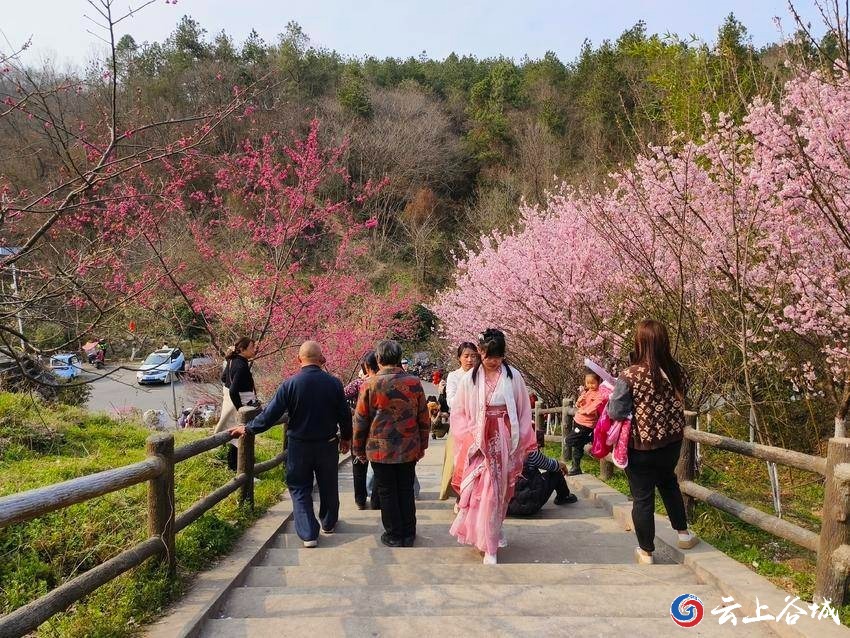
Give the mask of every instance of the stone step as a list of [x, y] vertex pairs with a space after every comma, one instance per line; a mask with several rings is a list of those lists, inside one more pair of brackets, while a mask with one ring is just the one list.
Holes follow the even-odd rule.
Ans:
[[[339, 516], [339, 522], [344, 525], [346, 522], [357, 523], [366, 522], [381, 523], [381, 512], [378, 510], [347, 510], [341, 508]], [[417, 521], [436, 521], [449, 524], [454, 520], [455, 516], [450, 507], [446, 510], [436, 509], [423, 509], [419, 508], [416, 513]]]
[[[570, 548], [617, 547], [634, 548], [635, 540], [618, 533], [574, 531], [562, 528], [544, 528], [533, 531], [517, 527], [505, 527], [504, 532], [510, 548], [515, 545], [529, 551], [536, 551], [539, 555], [531, 558], [542, 559], [553, 553], [559, 554]], [[380, 538], [383, 528], [379, 525], [339, 525], [335, 534], [319, 537], [319, 547], [323, 550], [329, 550], [333, 548], [362, 549], [383, 548]], [[421, 525], [417, 525], [416, 547], [459, 547], [457, 539], [449, 534], [449, 525], [437, 524]], [[298, 549], [303, 547], [303, 541], [294, 533], [284, 533], [276, 536], [270, 547]]]
[[662, 582], [681, 585], [684, 590], [699, 583], [692, 571], [681, 565], [663, 565], [641, 566], [636, 565], [544, 564], [530, 566], [521, 564], [503, 564], [495, 568], [479, 564], [427, 564], [390, 564], [379, 566], [355, 564], [328, 566], [318, 570], [309, 566], [290, 566], [286, 567], [260, 566], [253, 567], [248, 571], [243, 585], [247, 587], [374, 587], [444, 584], [522, 584], [532, 583], [540, 585], [606, 584], [643, 586], [648, 582]]
[[481, 560], [476, 550], [466, 547], [429, 548], [425, 547], [395, 548], [380, 547], [371, 549], [360, 547], [353, 549], [339, 546], [331, 551], [322, 551], [322, 544], [325, 538], [319, 537], [319, 548], [272, 548], [267, 550], [257, 563], [261, 565], [276, 566], [293, 566], [298, 565], [315, 566], [332, 566], [344, 564], [380, 565], [391, 564], [429, 564], [464, 563], [473, 564]]
[[[606, 511], [584, 500], [577, 503], [564, 506], [557, 506], [551, 503], [547, 505], [532, 517], [517, 518], [509, 516], [505, 521], [505, 525], [514, 525], [529, 528], [554, 525], [558, 523], [569, 522], [578, 522], [592, 519], [595, 524], [603, 524], [614, 529], [622, 530]], [[451, 523], [455, 517], [451, 503], [437, 501], [433, 503], [417, 503], [416, 518], [421, 521], [435, 521]], [[353, 502], [349, 506], [343, 503], [339, 513], [340, 523], [350, 522], [354, 523], [365, 522], [380, 522], [382, 513], [378, 510], [357, 510]]]
[[[293, 636], [310, 635], [330, 638], [334, 637], [421, 638], [425, 636], [462, 636], [466, 638], [565, 636], [572, 638], [598, 638], [602, 636], [628, 636], [632, 638], [656, 638], [681, 634], [709, 638], [733, 638], [743, 636], [758, 638], [775, 636], [763, 623], [749, 624], [744, 628], [718, 624], [716, 618], [707, 614], [697, 627], [687, 630], [677, 627], [662, 608], [657, 618], [630, 617], [601, 618], [597, 617], [560, 615], [540, 616], [505, 615], [494, 617], [465, 614], [461, 616], [441, 616], [407, 615], [403, 617], [373, 616], [328, 617], [324, 615], [283, 618], [238, 618], [207, 620], [201, 634], [205, 638], [233, 638], [237, 636]], [[659, 601], [659, 608], [666, 606]]]
[[[430, 546], [419, 545], [409, 548], [389, 548], [382, 545], [373, 547], [356, 543], [350, 545], [324, 546], [327, 537], [320, 537], [318, 548], [270, 548], [256, 563], [273, 566], [312, 565], [317, 566], [348, 564], [380, 565], [395, 564], [474, 564], [481, 561], [481, 556], [475, 548], [467, 546]], [[562, 546], [548, 547], [529, 538], [524, 542], [510, 542], [508, 547], [499, 550], [499, 562], [507, 564], [517, 563], [526, 564], [634, 564], [634, 539], [624, 535], [619, 539], [612, 535], [612, 544], [589, 546], [580, 544], [570, 547]], [[673, 562], [670, 558], [658, 553], [655, 560], [660, 563]]]
[[[635, 585], [573, 585], [569, 588], [535, 584], [479, 584], [372, 587], [366, 588], [336, 587], [313, 588], [269, 587], [241, 587], [234, 590], [217, 617], [248, 618], [310, 616], [468, 616], [550, 616], [553, 612], [563, 616], [600, 617], [656, 618], [668, 614], [671, 602], [684, 592], [681, 584], [651, 582], [640, 587], [640, 596], [635, 595]], [[717, 590], [705, 585], [688, 585], [686, 591], [697, 596], [706, 604], [713, 606], [720, 602]], [[529, 568], [528, 579], [533, 580], [534, 570]]]

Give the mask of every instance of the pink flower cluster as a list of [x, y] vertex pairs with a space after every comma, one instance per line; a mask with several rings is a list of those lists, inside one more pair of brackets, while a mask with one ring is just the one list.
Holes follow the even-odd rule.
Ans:
[[678, 355], [700, 373], [705, 396], [723, 391], [722, 380], [744, 365], [755, 372], [773, 370], [792, 383], [812, 388], [817, 382], [840, 389], [850, 383], [850, 80], [844, 72], [831, 77], [803, 72], [786, 85], [778, 104], [756, 99], [740, 124], [721, 114], [714, 122], [706, 117], [706, 134], [698, 141], [675, 138], [666, 146], [649, 148], [631, 167], [610, 176], [607, 187], [599, 191], [561, 187], [550, 194], [545, 208], [523, 207], [515, 230], [483, 236], [477, 246], [460, 250], [453, 285], [436, 296], [433, 306], [447, 336], [454, 340], [467, 339], [489, 325], [507, 330], [514, 356], [532, 375], [557, 388], [559, 369], [579, 366], [584, 355], [622, 363], [630, 346], [630, 333], [635, 321], [649, 316], [663, 319], [673, 332]]

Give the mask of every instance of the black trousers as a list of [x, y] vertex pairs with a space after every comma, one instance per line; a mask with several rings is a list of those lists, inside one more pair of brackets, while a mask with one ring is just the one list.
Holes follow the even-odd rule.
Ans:
[[414, 495], [415, 462], [391, 464], [372, 462], [375, 479], [374, 490], [378, 490], [383, 524], [386, 532], [392, 538], [400, 541], [413, 538], [416, 534], [416, 509]]
[[355, 501], [358, 505], [365, 506], [367, 498], [367, 475], [369, 463], [368, 460], [364, 462], [359, 461], [355, 456], [352, 461], [353, 483]]
[[566, 443], [571, 449], [571, 458], [574, 467], [580, 467], [580, 462], [584, 453], [584, 446], [592, 441], [593, 435], [593, 428], [586, 427], [573, 423], [566, 437]]
[[547, 503], [553, 492], [559, 497], [566, 497], [570, 495], [570, 491], [565, 478], [561, 471], [549, 471], [541, 472], [546, 482], [545, 498], [542, 498], [541, 507]]
[[686, 515], [682, 496], [675, 472], [681, 449], [681, 442], [675, 442], [664, 447], [652, 450], [644, 451], [629, 449], [628, 456], [628, 464], [625, 470], [633, 499], [632, 518], [639, 546], [646, 552], [654, 552], [655, 522], [654, 518], [655, 488], [660, 493], [672, 527], [676, 530], [682, 531], [687, 529]]

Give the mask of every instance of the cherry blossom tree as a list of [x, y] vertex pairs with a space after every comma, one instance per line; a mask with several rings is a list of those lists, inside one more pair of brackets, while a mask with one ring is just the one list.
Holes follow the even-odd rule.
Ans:
[[375, 221], [363, 218], [363, 206], [380, 191], [385, 182], [368, 182], [361, 187], [353, 183], [344, 165], [345, 145], [325, 148], [319, 142], [319, 122], [314, 119], [305, 138], [283, 146], [276, 134], [265, 134], [256, 142], [246, 141], [235, 155], [209, 157], [193, 153], [171, 168], [171, 196], [154, 204], [170, 215], [167, 229], [185, 227], [190, 240], [188, 248], [195, 258], [168, 250], [166, 233], [150, 238], [149, 245], [170, 285], [184, 300], [219, 350], [238, 336], [249, 335], [261, 342], [261, 357], [273, 357], [281, 372], [292, 368], [294, 357], [277, 356], [309, 337], [322, 341], [330, 369], [340, 373], [347, 372], [374, 340], [402, 329], [404, 322], [396, 318], [412, 304], [409, 295], [393, 287], [384, 294], [375, 294], [369, 274], [362, 272], [366, 232]]
[[748, 115], [745, 129], [754, 137], [753, 162], [758, 168], [763, 187], [771, 196], [769, 239], [784, 273], [783, 307], [771, 317], [777, 331], [791, 332], [807, 342], [819, 356], [806, 358], [798, 371], [808, 387], [822, 387], [835, 406], [835, 436], [844, 436], [850, 403], [850, 263], [850, 123], [850, 78], [846, 67], [838, 65], [833, 74], [804, 72], [789, 82], [779, 106], [758, 100]]
[[[101, 25], [110, 51], [106, 66], [86, 81], [71, 77], [44, 84], [12, 55], [4, 61], [2, 117], [13, 125], [24, 124], [37, 131], [50, 153], [40, 151], [37, 159], [53, 166], [42, 190], [35, 192], [13, 176], [0, 175], [0, 243], [19, 249], [1, 257], [2, 279], [15, 267], [27, 284], [19, 291], [0, 296], [0, 350], [17, 357], [16, 343], [21, 340], [28, 351], [39, 351], [30, 334], [17, 329], [13, 318], [23, 315], [32, 323], [62, 326], [66, 341], [57, 348], [74, 347], [81, 336], [96, 334], [107, 321], [139, 311], [188, 315], [194, 327], [206, 332], [216, 353], [221, 354], [238, 336], [247, 335], [261, 341], [261, 366], [278, 376], [294, 367], [291, 347], [307, 337], [322, 340], [330, 369], [346, 376], [377, 337], [405, 332], [407, 321], [399, 318], [411, 303], [408, 293], [391, 286], [377, 294], [365, 266], [363, 234], [377, 224], [362, 209], [385, 185], [384, 181], [354, 184], [345, 168], [346, 145], [325, 148], [319, 141], [319, 122], [314, 120], [304, 135], [287, 144], [283, 135], [258, 132], [254, 126], [255, 99], [273, 80], [269, 75], [248, 86], [233, 85], [228, 99], [212, 111], [161, 120], [146, 118], [128, 106], [116, 58], [115, 29], [129, 14], [114, 16], [112, 0], [93, 0], [94, 17]], [[249, 136], [231, 153], [211, 152], [210, 136], [226, 119], [243, 121]]]
[[[846, 70], [838, 68], [834, 74], [802, 73], [788, 83], [776, 105], [757, 99], [741, 124], [722, 114], [716, 121], [706, 121], [704, 137], [696, 141], [674, 137], [668, 145], [649, 148], [632, 166], [610, 176], [609, 185], [598, 192], [561, 188], [550, 194], [545, 209], [524, 208], [518, 228], [482, 238], [480, 248], [461, 254], [453, 287], [437, 296], [434, 306], [447, 334], [455, 339], [474, 334], [487, 325], [498, 325], [510, 333], [516, 358], [533, 378], [540, 368], [535, 359], [552, 356], [562, 366], [576, 366], [584, 355], [625, 363], [631, 325], [647, 316], [663, 319], [672, 330], [677, 354], [693, 373], [699, 394], [692, 399], [697, 406], [710, 397], [724, 397], [729, 404], [743, 403], [744, 416], [760, 439], [773, 442], [760, 412], [767, 393], [788, 397], [801, 391], [824, 392], [836, 409], [836, 435], [843, 435], [848, 403], [848, 271], [850, 260], [847, 237], [848, 148], [850, 96]], [[559, 390], [570, 387], [550, 371], [540, 385]]]
[[[153, 2], [143, 2], [125, 12], [117, 12], [114, 0], [89, 0], [90, 18], [97, 30], [92, 32], [106, 44], [108, 53], [103, 64], [82, 77], [34, 71], [20, 60], [20, 50], [0, 55], [0, 119], [5, 131], [18, 133], [18, 152], [22, 166], [30, 166], [41, 177], [34, 179], [23, 170], [0, 174], [0, 244], [8, 249], [0, 257], [0, 280], [24, 282], [12, 289], [4, 285], [0, 294], [0, 352], [17, 359], [19, 342], [27, 352], [40, 352], [30, 333], [19, 330], [18, 317], [36, 323], [51, 322], [62, 327], [65, 337], [59, 348], [74, 347], [85, 334], [91, 335], [104, 321], [159, 285], [159, 279], [127, 283], [125, 259], [133, 260], [139, 230], [156, 221], [148, 218], [146, 199], [168, 197], [166, 186], [157, 175], [167, 163], [203, 146], [223, 121], [240, 115], [267, 82], [265, 78], [249, 86], [233, 87], [230, 97], [209, 110], [161, 119], [135, 111], [128, 103], [119, 76], [116, 36], [119, 25]], [[87, 311], [81, 321], [78, 311], [85, 306]]]

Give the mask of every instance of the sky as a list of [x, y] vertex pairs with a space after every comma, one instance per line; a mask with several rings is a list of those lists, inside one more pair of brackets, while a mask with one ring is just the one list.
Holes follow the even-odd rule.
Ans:
[[[165, 39], [183, 15], [191, 15], [212, 35], [224, 29], [239, 43], [254, 29], [270, 44], [291, 20], [298, 22], [315, 46], [326, 47], [347, 55], [417, 56], [424, 50], [431, 58], [441, 59], [452, 52], [483, 57], [503, 55], [519, 60], [524, 54], [537, 59], [552, 49], [563, 62], [575, 59], [585, 38], [596, 44], [614, 38], [642, 18], [650, 33], [675, 33], [712, 42], [723, 19], [732, 11], [746, 25], [756, 47], [781, 38], [773, 17], [779, 16], [786, 32], [794, 31], [785, 0], [358, 0], [178, 0], [176, 5], [159, 0], [119, 25], [119, 36], [129, 32], [138, 43]], [[32, 46], [25, 56], [31, 61], [47, 57], [62, 63], [81, 64], [92, 58], [102, 46], [88, 30], [95, 29], [84, 14], [94, 15], [86, 0], [0, 0], [0, 52], [32, 38]], [[820, 26], [813, 0], [795, 0], [802, 17]], [[143, 0], [114, 0], [115, 10], [125, 12], [128, 6], [138, 7]]]

